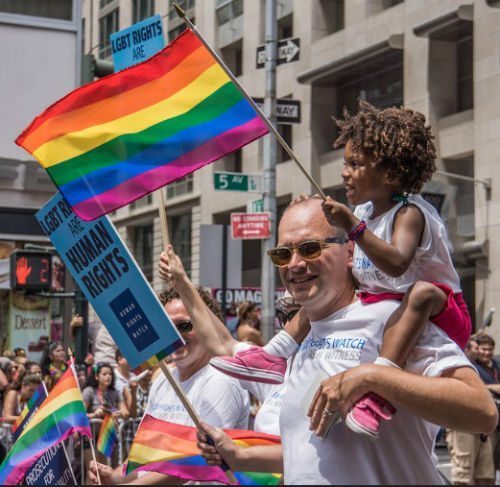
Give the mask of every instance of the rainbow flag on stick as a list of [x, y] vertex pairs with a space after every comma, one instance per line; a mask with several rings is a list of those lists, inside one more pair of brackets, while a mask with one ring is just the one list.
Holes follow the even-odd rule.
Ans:
[[74, 432], [78, 432], [90, 438], [92, 437], [90, 426], [73, 366], [72, 364], [63, 375], [28, 423], [0, 466], [0, 485], [8, 484], [14, 485], [20, 482], [27, 471], [37, 459], [41, 457], [45, 451], [63, 441]]
[[187, 30], [164, 49], [148, 60], [75, 90], [48, 108], [31, 123], [15, 141], [32, 154], [47, 171], [55, 184], [78, 216], [85, 220], [92, 220], [129, 203], [238, 149], [267, 133], [267, 127], [209, 51], [191, 30]]
[[99, 432], [97, 443], [97, 449], [107, 457], [111, 458], [114, 447], [117, 442], [117, 436], [116, 432], [115, 425], [112, 415], [108, 414], [104, 419]]
[[12, 426], [11, 429], [13, 436], [14, 442], [18, 438], [23, 430], [23, 426], [25, 422], [29, 419], [28, 415], [30, 411], [34, 409], [39, 407], [43, 402], [47, 395], [43, 382], [37, 389], [30, 400], [27, 403], [16, 421]]
[[[126, 473], [128, 474], [135, 470], [142, 471], [152, 471], [171, 475], [187, 480], [210, 482], [221, 482], [227, 484], [228, 480], [224, 472], [220, 467], [207, 465], [197, 446], [196, 428], [177, 424], [160, 420], [146, 414], [140, 425], [133, 442], [126, 467]], [[255, 445], [273, 445], [280, 444], [280, 437], [244, 430], [225, 430], [239, 447], [247, 447]], [[245, 472], [234, 472], [235, 476], [242, 485], [279, 485], [280, 474]]]

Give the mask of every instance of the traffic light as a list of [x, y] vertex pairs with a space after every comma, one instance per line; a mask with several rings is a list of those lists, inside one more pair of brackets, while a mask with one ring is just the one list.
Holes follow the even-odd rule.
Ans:
[[95, 78], [100, 78], [108, 75], [114, 73], [114, 67], [112, 62], [96, 58], [93, 54], [84, 54], [82, 60], [81, 84], [83, 85], [88, 83], [94, 81]]
[[15, 250], [10, 257], [10, 276], [11, 288], [17, 290], [25, 290], [50, 291], [51, 287], [52, 255], [47, 252], [43, 252], [23, 250]]

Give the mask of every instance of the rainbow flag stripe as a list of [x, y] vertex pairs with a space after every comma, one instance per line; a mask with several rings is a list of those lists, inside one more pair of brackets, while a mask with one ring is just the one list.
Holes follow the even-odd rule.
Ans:
[[238, 149], [267, 133], [267, 127], [209, 51], [192, 31], [187, 30], [160, 52], [146, 61], [75, 90], [48, 108], [33, 121], [15, 141], [33, 155], [45, 169], [77, 215], [86, 220], [91, 220], [125, 205]]
[[44, 384], [40, 384], [30, 400], [26, 404], [18, 418], [11, 428], [13, 435], [15, 441], [22, 431], [22, 427], [24, 422], [27, 418], [29, 411], [40, 406], [47, 395], [45, 391], [45, 387]]
[[168, 356], [172, 352], [169, 348], [160, 352], [159, 352], [151, 357], [146, 361], [138, 366], [132, 371], [137, 375], [143, 372], [150, 369], [157, 364], [162, 360]]
[[[159, 420], [149, 415], [145, 415], [137, 432], [132, 445], [126, 467], [127, 474], [135, 470], [142, 471], [152, 471], [172, 475], [187, 480], [228, 483], [228, 479], [221, 468], [207, 465], [197, 447], [196, 428]], [[275, 445], [280, 443], [280, 437], [251, 431], [239, 430], [226, 430], [236, 444], [243, 448], [255, 445]], [[235, 476], [242, 485], [278, 485], [281, 474], [245, 472], [246, 473], [236, 472]]]
[[65, 439], [74, 432], [78, 432], [88, 437], [92, 436], [85, 406], [83, 402], [73, 364], [67, 370], [41, 405], [23, 431], [0, 466], [0, 485], [9, 484], [14, 485], [20, 482], [27, 471], [33, 464], [47, 450]]
[[117, 442], [117, 436], [115, 426], [112, 415], [107, 415], [103, 421], [99, 433], [97, 443], [97, 449], [107, 457], [111, 458], [114, 447]]

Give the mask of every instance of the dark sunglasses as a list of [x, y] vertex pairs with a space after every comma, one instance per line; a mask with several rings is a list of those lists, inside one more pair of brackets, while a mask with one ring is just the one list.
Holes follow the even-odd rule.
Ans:
[[306, 260], [314, 260], [320, 257], [323, 249], [333, 244], [345, 244], [347, 239], [340, 237], [331, 237], [319, 240], [313, 239], [304, 241], [297, 245], [287, 247], [287, 246], [273, 248], [267, 251], [267, 253], [270, 257], [274, 265], [281, 267], [289, 264], [294, 251], [298, 252], [301, 257]]
[[180, 334], [181, 333], [188, 333], [192, 331], [193, 329], [193, 323], [190, 321], [186, 320], [175, 324], [176, 327]]

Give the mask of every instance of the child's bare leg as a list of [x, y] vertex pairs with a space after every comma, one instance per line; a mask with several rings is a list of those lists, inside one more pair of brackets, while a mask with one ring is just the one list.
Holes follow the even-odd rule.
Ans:
[[418, 281], [407, 292], [399, 308], [392, 314], [387, 323], [385, 328], [380, 356], [389, 360], [400, 367], [402, 367], [407, 357], [414, 346], [428, 321], [434, 316], [440, 313], [445, 307], [447, 303], [448, 297], [445, 292], [428, 282]]
[[268, 344], [264, 346], [264, 350], [269, 354], [285, 358], [290, 357], [296, 350], [310, 331], [310, 323], [302, 309], [300, 309], [291, 320], [287, 322], [283, 330], [274, 337]]

